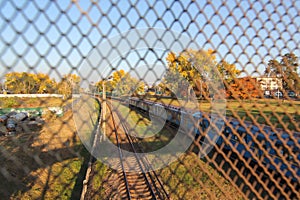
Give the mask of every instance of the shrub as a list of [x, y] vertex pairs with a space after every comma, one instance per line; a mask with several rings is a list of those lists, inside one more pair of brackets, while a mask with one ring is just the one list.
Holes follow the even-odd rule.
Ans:
[[15, 107], [19, 105], [19, 102], [18, 102], [16, 97], [12, 97], [14, 98], [3, 98], [3, 100], [1, 104], [1, 107], [6, 108]]

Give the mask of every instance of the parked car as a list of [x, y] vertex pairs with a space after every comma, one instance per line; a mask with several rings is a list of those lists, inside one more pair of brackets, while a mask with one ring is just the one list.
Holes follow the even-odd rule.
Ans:
[[282, 98], [283, 97], [283, 93], [281, 91], [277, 91], [274, 93], [274, 97], [278, 98]]
[[295, 92], [294, 91], [290, 91], [289, 90], [288, 95], [290, 98], [295, 98], [297, 96]]

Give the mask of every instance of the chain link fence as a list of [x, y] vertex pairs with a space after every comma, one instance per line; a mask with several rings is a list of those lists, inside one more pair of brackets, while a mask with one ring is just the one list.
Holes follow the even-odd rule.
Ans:
[[[152, 153], [171, 143], [177, 134], [183, 131], [190, 139], [185, 138], [174, 143], [175, 160], [154, 170], [168, 195], [163, 198], [178, 199], [299, 199], [300, 163], [300, 115], [299, 110], [300, 80], [299, 75], [300, 1], [234, 1], [78, 1], [10, 1], [0, 1], [0, 50], [1, 98], [0, 175], [0, 196], [4, 199], [121, 199], [123, 175], [112, 165], [107, 165], [106, 160], [119, 164], [118, 157], [112, 154], [90, 157], [90, 153], [106, 151], [104, 143], [99, 144], [95, 151], [95, 140], [103, 141], [104, 136], [98, 137], [100, 126], [110, 142], [116, 143], [113, 133], [115, 129], [110, 114], [110, 109], [116, 108], [121, 122], [125, 121], [136, 137], [134, 143], [139, 144], [140, 152]], [[22, 94], [45, 93], [62, 95], [50, 97], [16, 97], [14, 93]], [[150, 158], [153, 166], [168, 158], [164, 153], [158, 156], [158, 161]], [[113, 97], [103, 115], [105, 101]], [[187, 148], [179, 149], [183, 141], [188, 141]]]

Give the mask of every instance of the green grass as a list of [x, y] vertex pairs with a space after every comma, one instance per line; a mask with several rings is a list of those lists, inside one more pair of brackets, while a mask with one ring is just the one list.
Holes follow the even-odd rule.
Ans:
[[[82, 163], [82, 159], [78, 158], [67, 160], [55, 164], [50, 166], [45, 169], [40, 169], [35, 173], [39, 173], [41, 177], [33, 184], [29, 190], [24, 193], [20, 191], [10, 197], [16, 199], [41, 199], [39, 198], [48, 199], [70, 199], [77, 177], [79, 171]], [[42, 179], [46, 174], [47, 178], [45, 183]]]
[[[105, 192], [105, 184], [107, 184], [108, 175], [110, 170], [107, 165], [104, 164], [99, 161], [96, 161], [93, 165], [93, 172], [91, 173], [95, 173], [91, 177], [89, 181], [89, 185], [88, 188], [89, 192], [89, 196], [93, 198], [91, 199], [103, 199], [104, 196], [108, 196], [107, 195]], [[105, 179], [106, 181], [104, 181]]]
[[[72, 193], [76, 182], [77, 177], [84, 159], [84, 156], [77, 157], [69, 152], [65, 152], [70, 155], [66, 156], [71, 158], [60, 161], [50, 153], [46, 152], [42, 152], [30, 146], [30, 142], [32, 138], [30, 134], [22, 134], [24, 135], [19, 135], [14, 138], [5, 139], [0, 142], [2, 150], [1, 157], [2, 157], [1, 166], [16, 177], [16, 180], [12, 181], [1, 176], [2, 178], [0, 185], [2, 189], [6, 188], [6, 192], [3, 194], [0, 193], [3, 198], [10, 193], [9, 198], [14, 199], [70, 199]], [[39, 157], [42, 161], [42, 163], [50, 163], [45, 166], [38, 164], [32, 155], [39, 155]], [[73, 151], [79, 152], [84, 149], [81, 145], [80, 149], [78, 145], [73, 147]], [[24, 171], [24, 166], [29, 172]]]
[[[257, 122], [260, 124], [264, 124], [278, 128], [284, 128], [295, 131], [300, 131], [299, 123], [300, 117], [300, 101], [287, 100], [275, 99], [254, 99], [250, 100], [227, 100], [225, 110], [226, 108], [226, 117], [234, 117], [239, 119], [248, 121]], [[212, 105], [216, 106], [223, 105], [216, 102], [210, 102], [206, 100], [202, 100], [198, 102], [199, 110], [206, 112], [211, 112]], [[181, 104], [177, 101], [179, 100], [161, 99], [156, 100], [152, 98], [151, 100], [155, 100], [159, 102], [163, 103], [167, 105], [173, 105], [178, 106]], [[193, 108], [194, 105], [188, 102], [185, 107], [188, 108]]]
[[21, 104], [19, 102], [18, 99], [19, 98], [14, 97], [12, 98], [3, 98], [0, 104], [2, 106], [0, 107], [7, 108], [15, 107]]
[[108, 169], [107, 165], [105, 165], [99, 161], [96, 161], [94, 165], [94, 171], [96, 172], [97, 176], [93, 176], [93, 179], [91, 180], [91, 184], [94, 189], [100, 188], [101, 187], [103, 183], [103, 179], [106, 174]]
[[[42, 126], [28, 126], [25, 132], [18, 127], [16, 135], [8, 137], [0, 137], [0, 154], [1, 158], [0, 163], [1, 168], [0, 177], [0, 195], [2, 199], [70, 199], [77, 191], [76, 184], [78, 184], [78, 176], [82, 168], [85, 158], [90, 155], [86, 153], [85, 149], [76, 135], [72, 112], [68, 110], [63, 117], [55, 119], [52, 121], [46, 121], [46, 124]], [[39, 104], [39, 99], [36, 99], [38, 102], [30, 101], [34, 104]], [[1, 128], [6, 128], [1, 124]], [[69, 141], [68, 145], [64, 142]], [[96, 112], [94, 116], [98, 114]]]
[[[198, 158], [194, 153], [187, 153], [180, 157], [179, 160], [172, 163], [164, 168], [157, 171], [157, 173], [162, 181], [171, 199], [208, 199], [212, 198], [219, 199], [228, 199], [229, 196], [232, 199], [242, 199], [242, 195], [239, 194], [232, 184], [228, 181], [211, 166]], [[151, 125], [151, 121], [135, 111], [128, 108], [117, 102], [113, 101], [114, 109], [115, 107], [126, 121], [129, 127], [136, 131], [143, 131]], [[157, 150], [163, 147], [171, 140], [175, 133], [164, 128], [161, 131], [157, 132], [155, 136], [144, 138], [139, 140], [139, 146], [143, 148], [144, 152], [149, 152]], [[169, 159], [168, 155], [162, 155], [161, 159], [165, 157]], [[149, 160], [152, 160], [152, 157], [148, 157]], [[149, 133], [149, 135], [154, 134], [154, 132]], [[157, 162], [158, 162], [157, 158], [153, 158]], [[138, 136], [145, 136], [143, 134]], [[228, 195], [226, 198], [225, 193]], [[179, 143], [174, 145], [180, 145]]]
[[21, 97], [6, 97], [0, 99], [0, 108], [12, 108], [12, 107], [16, 108], [35, 107], [51, 107], [55, 106], [60, 107], [58, 106], [63, 106], [66, 104], [71, 102], [72, 100], [73, 99], [68, 100], [64, 100], [61, 98], [54, 97], [44, 98], [39, 98]]
[[[48, 184], [49, 189], [47, 190], [46, 191], [44, 195], [44, 199], [57, 199], [55, 198], [64, 199], [70, 199], [76, 180], [83, 161], [83, 159], [76, 158], [74, 159], [66, 160], [55, 164], [49, 167], [48, 170], [49, 174], [51, 172], [49, 179], [47, 184]], [[44, 185], [35, 184], [31, 189], [31, 192], [26, 194], [26, 193], [22, 195], [21, 199], [26, 199], [26, 196], [33, 198], [33, 199], [42, 197], [40, 192], [44, 189]]]
[[299, 131], [299, 127], [297, 122], [300, 118], [300, 102], [296, 101], [292, 101], [284, 100], [286, 101], [272, 99], [270, 100], [264, 100], [258, 99], [260, 100], [244, 101], [240, 102], [236, 101], [227, 101], [226, 114], [228, 116], [232, 116], [236, 118], [241, 118], [239, 119], [250, 121], [257, 122], [261, 124], [264, 124], [278, 128], [282, 128], [286, 127], [286, 129]]
[[167, 144], [172, 138], [175, 135], [164, 127], [165, 122], [157, 121], [150, 121], [152, 120], [146, 118], [138, 112], [134, 110], [132, 110], [127, 107], [122, 105], [117, 102], [113, 102], [114, 107], [119, 113], [122, 117], [124, 119], [126, 119], [126, 122], [129, 129], [130, 134], [136, 136], [140, 138], [139, 141], [141, 148], [142, 146], [145, 151], [150, 151], [157, 150], [161, 148]]
[[[130, 128], [131, 134], [133, 134], [139, 137], [147, 137], [151, 136], [156, 133], [155, 131], [157, 127], [157, 124], [153, 123], [149, 120], [145, 118], [139, 113], [135, 111], [130, 109], [127, 107], [122, 105], [117, 102], [113, 102], [114, 109], [119, 112], [124, 119], [126, 119], [126, 121], [128, 125]], [[154, 126], [152, 130], [148, 128], [153, 125]]]
[[229, 199], [243, 199], [241, 194], [234, 188], [232, 184], [215, 171], [215, 169], [210, 166], [206, 163], [199, 159], [196, 155], [192, 154], [186, 154], [177, 161], [159, 171], [160, 176], [169, 194], [171, 199]]

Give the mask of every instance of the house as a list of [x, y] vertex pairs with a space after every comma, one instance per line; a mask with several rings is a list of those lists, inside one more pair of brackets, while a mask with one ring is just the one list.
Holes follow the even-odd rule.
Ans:
[[256, 77], [257, 84], [258, 82], [261, 90], [263, 91], [265, 95], [269, 96], [274, 91], [282, 90], [283, 88], [282, 84], [282, 80], [281, 78], [273, 77]]
[[267, 90], [282, 90], [282, 80], [281, 78], [273, 77], [257, 77], [256, 80], [260, 85], [260, 89], [264, 91]]

